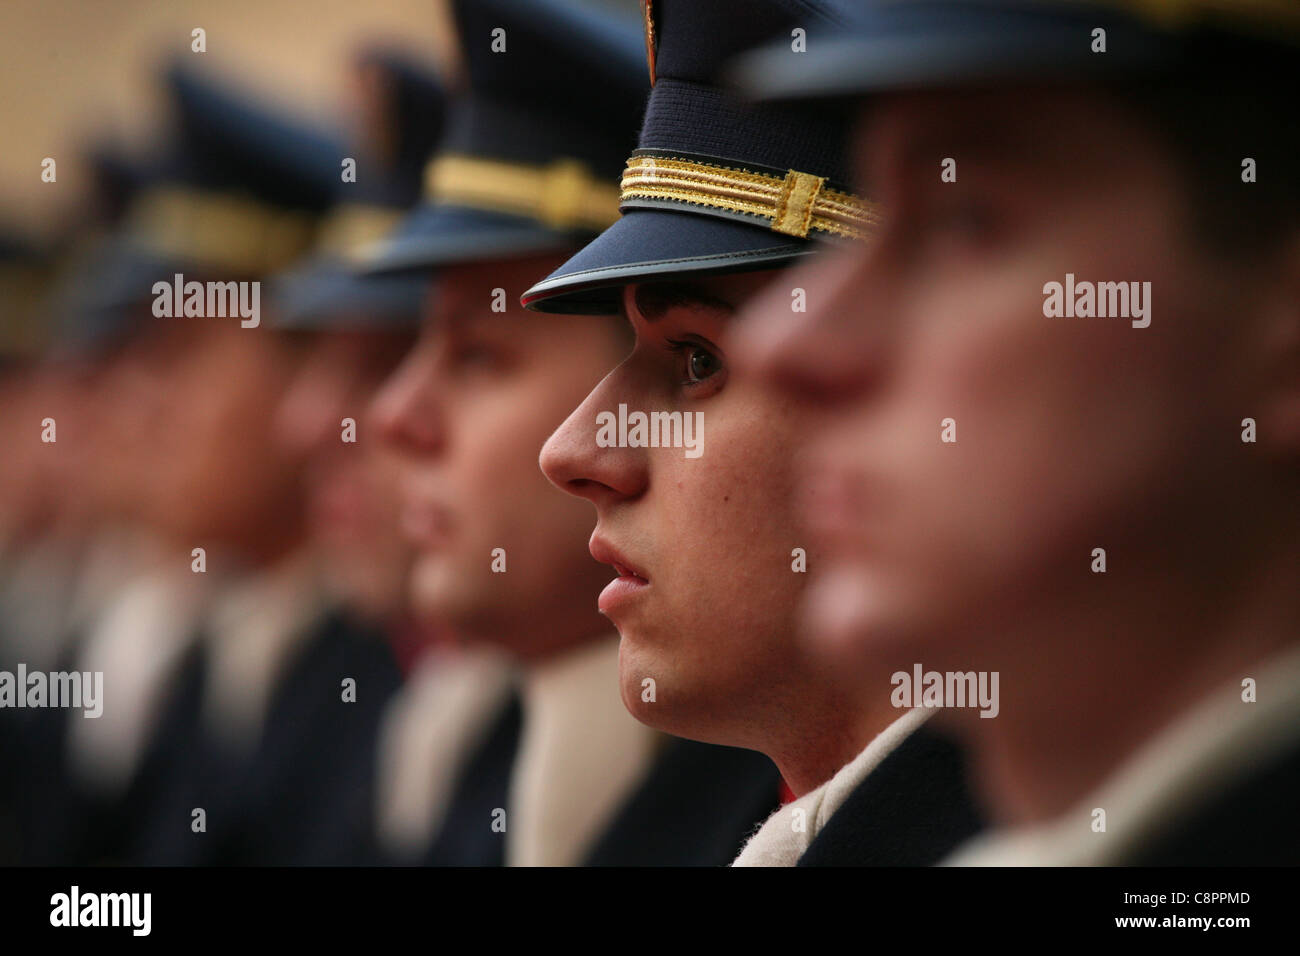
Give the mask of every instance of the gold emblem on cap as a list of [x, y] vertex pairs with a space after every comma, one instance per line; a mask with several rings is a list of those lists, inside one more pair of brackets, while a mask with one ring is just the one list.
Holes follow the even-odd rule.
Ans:
[[652, 5], [652, 0], [641, 0], [641, 6], [643, 15], [648, 68], [651, 86], [653, 87], [656, 81], [656, 62], [657, 40]]

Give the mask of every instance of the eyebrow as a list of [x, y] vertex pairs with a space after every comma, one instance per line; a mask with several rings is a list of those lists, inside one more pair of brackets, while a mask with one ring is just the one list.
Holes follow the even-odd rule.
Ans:
[[648, 322], [655, 322], [673, 308], [706, 309], [731, 313], [735, 311], [732, 304], [708, 292], [701, 285], [685, 282], [665, 282], [639, 285], [633, 295], [638, 312]]

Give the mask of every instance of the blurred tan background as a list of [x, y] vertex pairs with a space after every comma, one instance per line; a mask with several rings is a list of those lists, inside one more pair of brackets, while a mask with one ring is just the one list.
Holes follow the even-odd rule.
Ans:
[[[75, 204], [80, 184], [79, 151], [89, 140], [111, 134], [127, 143], [140, 143], [160, 120], [156, 84], [158, 65], [179, 54], [201, 58], [202, 64], [232, 75], [244, 87], [273, 91], [274, 100], [324, 122], [336, 121], [345, 90], [343, 65], [351, 51], [364, 42], [386, 41], [454, 71], [445, 14], [434, 0], [381, 0], [375, 4], [348, 0], [4, 0], [0, 5], [0, 63], [5, 67], [0, 92], [0, 121], [5, 147], [0, 152], [0, 219], [48, 234], [70, 202]], [[58, 183], [41, 182], [41, 159], [49, 156], [57, 160]], [[206, 29], [207, 53], [191, 53], [192, 29]]]

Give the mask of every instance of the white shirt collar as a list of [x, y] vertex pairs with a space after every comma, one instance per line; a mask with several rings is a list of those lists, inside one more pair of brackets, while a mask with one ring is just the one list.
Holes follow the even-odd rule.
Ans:
[[203, 724], [230, 747], [246, 750], [257, 742], [276, 682], [291, 655], [311, 634], [327, 608], [307, 556], [298, 555], [221, 592], [212, 610], [205, 636], [210, 654], [203, 700]]
[[425, 653], [385, 710], [378, 744], [376, 802], [376, 833], [381, 844], [397, 859], [414, 859], [437, 835], [467, 758], [482, 741], [510, 693], [517, 676], [510, 660], [490, 647], [435, 649]]
[[650, 768], [663, 736], [634, 720], [621, 701], [618, 674], [619, 639], [615, 636], [590, 642], [526, 671], [522, 688], [524, 721], [519, 751], [512, 774], [506, 832], [506, 863], [513, 866], [563, 866], [579, 864], [593, 841]]
[[69, 730], [70, 759], [74, 772], [89, 784], [108, 791], [118, 790], [130, 780], [145, 749], [157, 729], [156, 719], [185, 651], [191, 646], [209, 593], [208, 582], [183, 564], [179, 569], [140, 575], [129, 583], [105, 609], [77, 656], [79, 670], [104, 673], [104, 704], [101, 718], [71, 720]]

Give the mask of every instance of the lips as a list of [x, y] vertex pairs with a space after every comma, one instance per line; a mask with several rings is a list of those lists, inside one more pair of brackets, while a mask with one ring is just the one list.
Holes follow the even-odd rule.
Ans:
[[400, 515], [400, 523], [403, 536], [417, 546], [434, 546], [446, 540], [450, 534], [452, 523], [448, 510], [429, 500], [417, 498], [405, 495]]
[[594, 559], [601, 563], [611, 565], [618, 573], [620, 577], [627, 577], [636, 578], [648, 584], [648, 576], [605, 540], [593, 534], [589, 544], [589, 550]]
[[628, 602], [643, 594], [651, 585], [645, 573], [627, 559], [605, 540], [594, 534], [589, 543], [589, 551], [598, 562], [611, 565], [619, 575], [605, 587], [598, 599], [598, 606], [601, 612], [610, 615]]

